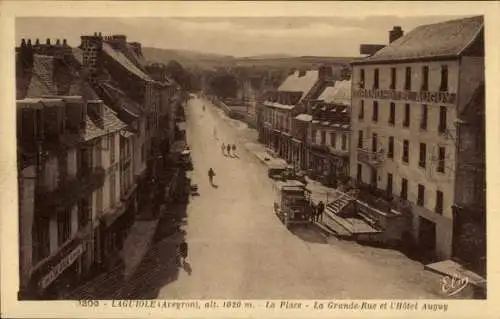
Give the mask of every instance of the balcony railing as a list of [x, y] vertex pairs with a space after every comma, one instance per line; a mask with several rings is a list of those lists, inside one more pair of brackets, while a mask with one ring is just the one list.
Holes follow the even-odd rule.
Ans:
[[84, 196], [87, 196], [104, 184], [105, 170], [101, 167], [97, 167], [90, 170], [76, 178], [70, 180], [59, 185], [55, 190], [49, 191], [45, 191], [44, 189], [40, 189], [37, 191], [35, 204], [37, 209], [47, 212], [51, 212], [69, 207], [75, 203]]
[[373, 152], [362, 149], [358, 149], [357, 154], [358, 161], [365, 163], [372, 166], [379, 166], [382, 164], [383, 160], [383, 154], [380, 152]]

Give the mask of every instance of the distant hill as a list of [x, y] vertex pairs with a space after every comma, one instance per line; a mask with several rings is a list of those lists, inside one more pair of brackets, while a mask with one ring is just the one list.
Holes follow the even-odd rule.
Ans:
[[296, 57], [278, 54], [252, 56], [250, 57], [236, 57], [225, 55], [206, 53], [184, 50], [164, 49], [145, 47], [142, 49], [145, 57], [148, 61], [155, 62], [159, 62], [167, 64], [170, 60], [175, 60], [188, 69], [202, 69], [209, 70], [221, 67], [241, 67], [279, 69], [304, 68], [315, 68], [324, 63], [339, 66], [360, 58], [342, 57], [334, 57], [304, 56]]

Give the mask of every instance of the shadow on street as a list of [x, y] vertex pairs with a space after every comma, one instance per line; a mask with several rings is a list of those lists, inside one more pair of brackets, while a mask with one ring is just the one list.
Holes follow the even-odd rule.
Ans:
[[293, 226], [289, 228], [290, 232], [301, 239], [307, 242], [314, 243], [323, 244], [327, 244], [327, 240], [311, 225], [306, 225], [304, 226]]

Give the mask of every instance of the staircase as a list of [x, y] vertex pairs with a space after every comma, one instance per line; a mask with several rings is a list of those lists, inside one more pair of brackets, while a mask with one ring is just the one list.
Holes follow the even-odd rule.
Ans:
[[331, 213], [337, 215], [352, 201], [352, 198], [346, 194], [343, 194], [335, 200], [331, 202], [326, 205], [326, 210]]

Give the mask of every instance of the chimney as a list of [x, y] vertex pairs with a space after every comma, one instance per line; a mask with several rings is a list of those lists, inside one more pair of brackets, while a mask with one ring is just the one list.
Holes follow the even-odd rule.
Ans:
[[31, 39], [28, 39], [27, 46], [29, 48], [33, 47], [32, 46]]
[[329, 79], [333, 77], [333, 71], [332, 67], [325, 65], [318, 67], [318, 76], [320, 80], [325, 80]]
[[391, 43], [395, 41], [404, 35], [404, 32], [400, 26], [394, 26], [392, 30], [390, 31], [389, 32], [389, 43]]
[[101, 59], [100, 59], [102, 47], [102, 38], [95, 36], [81, 36], [81, 48], [83, 52], [83, 66], [88, 69], [89, 73], [89, 81], [94, 83], [97, 79], [97, 76], [100, 71], [101, 67]]
[[67, 40], [65, 39], [63, 39], [63, 46], [67, 46]]
[[35, 45], [40, 45], [40, 42], [38, 38], [37, 38], [35, 42]]
[[111, 38], [111, 45], [116, 49], [125, 49], [126, 47], [126, 36], [124, 35], [113, 35]]
[[60, 44], [60, 39], [57, 39], [56, 41], [56, 45], [59, 46], [60, 46], [61, 42]]
[[142, 56], [142, 47], [140, 43], [136, 42], [130, 42], [129, 45], [132, 46], [133, 49], [136, 55], [141, 56]]
[[47, 38], [46, 40], [46, 44], [49, 45], [51, 44], [50, 38]]

